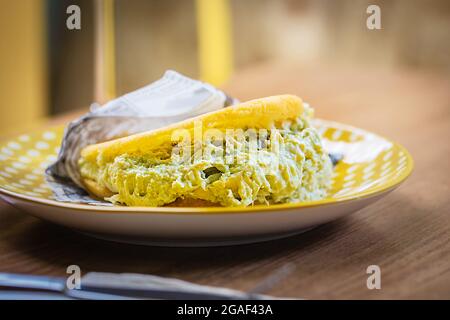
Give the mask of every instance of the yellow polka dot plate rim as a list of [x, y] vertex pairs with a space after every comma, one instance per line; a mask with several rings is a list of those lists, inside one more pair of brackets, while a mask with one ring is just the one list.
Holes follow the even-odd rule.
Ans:
[[11, 140], [0, 142], [0, 193], [25, 199], [31, 201], [42, 202], [52, 205], [65, 206], [87, 210], [92, 210], [113, 212], [118, 211], [136, 210], [151, 212], [216, 212], [269, 211], [275, 208], [284, 209], [330, 204], [373, 195], [388, 190], [397, 186], [407, 178], [413, 169], [413, 161], [411, 156], [405, 148], [398, 144], [373, 133], [350, 126], [330, 121], [316, 119], [315, 124], [323, 138], [324, 145], [328, 152], [344, 155], [334, 169], [332, 185], [327, 198], [321, 200], [299, 203], [282, 204], [268, 206], [260, 205], [243, 208], [205, 207], [200, 208], [166, 207], [155, 208], [151, 207], [126, 207], [122, 206], [108, 207], [103, 207], [92, 205], [61, 202], [55, 201], [50, 186], [45, 179], [44, 171], [50, 164], [56, 160], [65, 126], [59, 126], [27, 134], [23, 134]]
[[328, 152], [342, 154], [343, 158], [334, 168], [332, 185], [327, 198], [317, 201], [283, 204], [267, 206], [263, 205], [244, 207], [146, 207], [100, 206], [55, 201], [50, 185], [45, 180], [45, 169], [56, 160], [65, 126], [55, 127], [20, 135], [7, 141], [0, 142], [0, 197], [7, 202], [37, 217], [104, 239], [137, 244], [168, 246], [208, 246], [242, 244], [270, 240], [299, 233], [356, 211], [380, 199], [396, 188], [409, 176], [413, 169], [413, 159], [405, 148], [394, 142], [370, 132], [339, 123], [317, 119], [314, 123], [323, 138], [324, 146]]

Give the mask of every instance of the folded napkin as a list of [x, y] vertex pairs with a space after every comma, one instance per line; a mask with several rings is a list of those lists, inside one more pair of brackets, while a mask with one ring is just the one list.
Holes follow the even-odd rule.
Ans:
[[91, 111], [69, 124], [65, 131], [61, 147], [56, 162], [48, 167], [46, 171], [46, 178], [53, 190], [55, 199], [59, 201], [111, 205], [104, 202], [91, 199], [83, 189], [78, 168], [78, 161], [80, 152], [85, 146], [123, 136], [159, 128], [177, 122], [236, 103], [235, 99], [228, 97], [225, 93], [206, 83], [189, 78], [169, 69], [159, 80], [144, 87], [113, 100], [102, 106], [94, 103], [91, 107]]

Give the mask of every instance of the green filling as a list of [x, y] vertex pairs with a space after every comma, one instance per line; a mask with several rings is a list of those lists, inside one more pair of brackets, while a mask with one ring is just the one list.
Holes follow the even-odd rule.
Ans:
[[[235, 145], [233, 161], [229, 161], [221, 155], [229, 155], [226, 143], [221, 144], [213, 141], [205, 142], [202, 147], [213, 151], [196, 160], [193, 151], [184, 162], [171, 157], [172, 145], [158, 153], [138, 154], [123, 154], [115, 158], [113, 162], [100, 165], [80, 162], [82, 176], [91, 178], [115, 193], [108, 201], [129, 206], [161, 206], [171, 203], [180, 198], [202, 199], [225, 206], [246, 206], [254, 204], [271, 204], [317, 200], [325, 197], [331, 178], [332, 167], [329, 157], [323, 149], [320, 138], [316, 130], [312, 128], [307, 120], [300, 118], [293, 122], [286, 122], [275, 129], [267, 129], [267, 135], [258, 135], [256, 147], [250, 157], [251, 139], [240, 140], [229, 138]], [[269, 147], [273, 144], [270, 138], [278, 134], [279, 144], [284, 146], [276, 153]]]

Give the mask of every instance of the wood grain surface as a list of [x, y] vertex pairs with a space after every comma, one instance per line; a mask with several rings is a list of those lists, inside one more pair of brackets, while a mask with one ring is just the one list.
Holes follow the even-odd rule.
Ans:
[[[228, 93], [243, 100], [274, 94], [291, 93], [299, 95], [315, 107], [317, 116], [361, 127], [398, 141], [410, 151], [415, 161], [415, 169], [412, 175], [401, 187], [378, 202], [349, 216], [319, 227], [302, 235], [264, 243], [231, 247], [207, 248], [162, 248], [126, 245], [97, 240], [34, 218], [4, 203], [0, 203], [0, 271], [64, 276], [68, 264], [78, 264], [83, 271], [135, 272], [175, 277], [203, 284], [222, 286], [243, 290], [265, 287], [265, 293], [278, 296], [314, 299], [397, 299], [401, 298], [450, 299], [450, 168], [449, 164], [450, 112], [450, 81], [449, 76], [403, 70], [380, 70], [376, 68], [359, 70], [327, 67], [303, 68], [280, 64], [264, 64], [242, 71], [233, 78], [225, 88]], [[381, 290], [368, 290], [366, 286], [366, 268], [370, 265], [379, 265], [381, 269]], [[284, 269], [284, 277], [280, 277], [273, 286], [265, 286], [268, 277], [275, 274]], [[58, 119], [52, 119], [52, 123], [67, 121], [66, 117]]]

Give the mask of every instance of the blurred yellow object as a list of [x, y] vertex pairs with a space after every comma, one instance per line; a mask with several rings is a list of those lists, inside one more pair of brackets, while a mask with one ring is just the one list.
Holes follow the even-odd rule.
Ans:
[[96, 34], [95, 43], [96, 47], [95, 58], [95, 98], [96, 102], [102, 104], [116, 97], [115, 54], [115, 22], [114, 1], [112, 0], [96, 0]]
[[199, 55], [200, 77], [202, 80], [216, 85], [221, 85], [230, 77], [233, 67], [233, 59], [231, 27], [231, 20], [230, 5], [228, 0], [196, 0], [197, 20], [197, 28], [199, 48]]
[[46, 58], [45, 23], [45, 0], [24, 0], [16, 1], [0, 0], [0, 37], [3, 45], [0, 53], [0, 135], [5, 135], [10, 133], [24, 130], [32, 126], [45, 115], [47, 99]]

